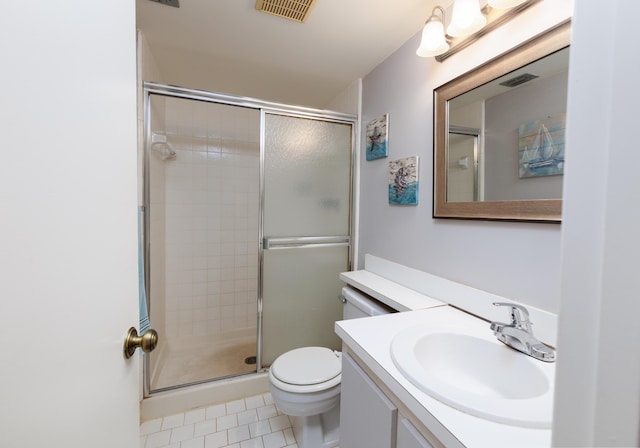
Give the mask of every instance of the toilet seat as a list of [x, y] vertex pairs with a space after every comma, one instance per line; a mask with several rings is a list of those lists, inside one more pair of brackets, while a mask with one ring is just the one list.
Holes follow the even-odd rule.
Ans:
[[269, 375], [275, 385], [281, 389], [289, 392], [306, 393], [324, 390], [340, 384], [341, 378], [341, 354], [324, 347], [304, 347], [289, 351], [279, 356], [270, 367]]

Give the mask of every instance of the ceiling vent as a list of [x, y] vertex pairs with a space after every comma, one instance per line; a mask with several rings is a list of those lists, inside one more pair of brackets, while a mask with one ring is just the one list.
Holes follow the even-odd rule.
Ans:
[[306, 21], [316, 0], [256, 0], [256, 9], [260, 11], [302, 23]]
[[151, 1], [173, 7], [179, 8], [179, 0], [149, 0]]
[[540, 76], [528, 73], [523, 74], [515, 77], [500, 83], [500, 85], [508, 87], [514, 87], [539, 77]]

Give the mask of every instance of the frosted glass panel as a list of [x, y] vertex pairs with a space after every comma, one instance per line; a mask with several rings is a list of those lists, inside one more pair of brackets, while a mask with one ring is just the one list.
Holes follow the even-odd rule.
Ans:
[[334, 322], [342, 319], [342, 303], [337, 299], [343, 284], [338, 278], [338, 274], [348, 269], [348, 247], [317, 246], [312, 248], [278, 249], [265, 251], [263, 289], [264, 296], [263, 319], [263, 365], [268, 366], [282, 353], [295, 348], [306, 346], [323, 346], [338, 350], [341, 346], [339, 338], [334, 334]]
[[[264, 236], [270, 241], [300, 237], [350, 236], [351, 163], [352, 125], [348, 124], [271, 114], [265, 115], [264, 167]], [[343, 285], [339, 278], [339, 273], [349, 269], [349, 245], [337, 246], [319, 244], [314, 247], [265, 249], [263, 261], [263, 352], [262, 364], [267, 367], [281, 354], [294, 348], [305, 346], [322, 346], [339, 349], [341, 344], [334, 332], [334, 322], [342, 318], [342, 305], [337, 298]]]
[[351, 164], [351, 125], [347, 124], [268, 114], [265, 119], [265, 192], [264, 233], [269, 237], [315, 236], [324, 235], [349, 235]]

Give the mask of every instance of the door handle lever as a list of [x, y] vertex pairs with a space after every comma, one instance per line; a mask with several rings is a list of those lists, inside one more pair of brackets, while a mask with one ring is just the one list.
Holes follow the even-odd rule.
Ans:
[[138, 347], [142, 349], [144, 353], [148, 353], [152, 351], [156, 348], [158, 341], [158, 334], [154, 329], [150, 329], [140, 336], [138, 334], [135, 328], [131, 327], [128, 331], [125, 338], [123, 350], [125, 358], [130, 358]]

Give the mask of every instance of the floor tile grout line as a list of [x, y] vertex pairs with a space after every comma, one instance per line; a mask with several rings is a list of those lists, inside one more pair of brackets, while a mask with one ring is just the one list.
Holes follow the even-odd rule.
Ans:
[[[183, 412], [145, 421], [140, 424], [140, 448], [182, 448], [182, 444], [196, 448], [192, 441], [202, 438], [202, 444], [197, 444], [197, 448], [204, 448], [208, 446], [207, 437], [217, 437], [226, 441], [226, 445], [215, 444], [222, 448], [228, 447], [241, 446], [244, 441], [258, 440], [263, 447], [274, 445], [264, 440], [270, 436], [279, 438], [284, 442], [275, 442], [284, 448], [291, 447], [297, 447], [290, 417], [280, 411], [274, 403], [269, 392], [219, 404], [192, 409]], [[215, 421], [215, 432], [196, 433], [196, 425]], [[250, 425], [258, 423], [266, 424], [269, 432], [259, 433], [254, 436], [251, 432]], [[249, 422], [241, 422], [239, 418], [240, 414], [250, 417], [250, 411], [254, 411], [256, 420]], [[234, 430], [234, 442], [230, 441], [229, 431]], [[162, 436], [168, 444], [156, 443], [157, 438], [159, 442]], [[188, 431], [191, 431], [191, 438], [183, 438]], [[223, 430], [219, 426], [219, 419], [223, 419]], [[293, 444], [289, 444], [289, 438], [293, 440]], [[207, 418], [208, 410], [212, 416]], [[235, 436], [242, 439], [235, 441]], [[238, 429], [245, 426], [247, 429]], [[242, 438], [248, 434], [248, 438]]]

